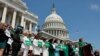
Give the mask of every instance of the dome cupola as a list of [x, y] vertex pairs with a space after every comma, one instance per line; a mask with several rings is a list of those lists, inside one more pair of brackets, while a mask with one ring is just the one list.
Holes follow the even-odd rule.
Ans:
[[58, 15], [54, 4], [53, 5], [53, 9], [52, 7], [51, 14], [50, 15], [46, 17], [45, 23], [48, 22], [54, 21], [63, 23], [63, 22], [62, 18]]

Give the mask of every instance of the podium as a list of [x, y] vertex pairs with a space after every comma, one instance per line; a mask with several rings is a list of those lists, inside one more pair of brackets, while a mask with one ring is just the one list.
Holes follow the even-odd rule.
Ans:
[[83, 53], [84, 55], [82, 56], [93, 56], [93, 50], [91, 44], [88, 44], [82, 47], [83, 51]]

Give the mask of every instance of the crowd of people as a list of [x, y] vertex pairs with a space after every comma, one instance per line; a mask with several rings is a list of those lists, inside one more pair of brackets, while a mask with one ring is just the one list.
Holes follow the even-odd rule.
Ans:
[[23, 30], [23, 27], [22, 26], [18, 26], [15, 28], [13, 28], [9, 25], [2, 23], [0, 23], [0, 56], [9, 56], [7, 55], [11, 54], [11, 56], [99, 56], [99, 53], [96, 51], [94, 54], [93, 51], [91, 44], [84, 42], [82, 38], [80, 38], [78, 42], [76, 43], [78, 44], [74, 44], [69, 42], [69, 43], [66, 41], [60, 40], [56, 38], [50, 38], [52, 39], [44, 38], [42, 37], [37, 34], [35, 34], [27, 30]]

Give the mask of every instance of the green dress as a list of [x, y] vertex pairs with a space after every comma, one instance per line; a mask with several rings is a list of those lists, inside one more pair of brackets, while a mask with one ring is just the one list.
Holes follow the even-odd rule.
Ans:
[[85, 43], [83, 42], [78, 42], [80, 48], [79, 49], [79, 55], [82, 56], [83, 56], [83, 51], [81, 47], [85, 45]]
[[68, 53], [68, 46], [66, 45], [62, 45], [62, 47], [61, 47], [64, 52], [64, 54], [65, 56], [69, 56]]
[[53, 43], [49, 43], [49, 56], [54, 56], [54, 50], [52, 44]]

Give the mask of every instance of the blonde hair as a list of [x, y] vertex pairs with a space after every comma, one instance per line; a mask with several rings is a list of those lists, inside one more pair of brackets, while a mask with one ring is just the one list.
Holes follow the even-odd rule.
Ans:
[[4, 26], [5, 27], [8, 26], [4, 23], [0, 23], [0, 29], [4, 29], [5, 30]]

